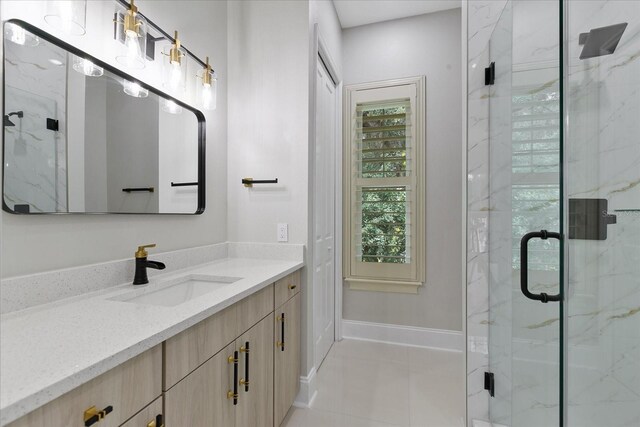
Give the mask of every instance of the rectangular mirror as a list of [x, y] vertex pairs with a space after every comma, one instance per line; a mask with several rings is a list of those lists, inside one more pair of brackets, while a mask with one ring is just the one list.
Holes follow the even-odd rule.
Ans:
[[23, 214], [72, 213], [198, 214], [204, 212], [205, 120], [201, 112], [159, 91], [22, 21], [12, 20], [4, 23], [4, 29], [3, 210]]

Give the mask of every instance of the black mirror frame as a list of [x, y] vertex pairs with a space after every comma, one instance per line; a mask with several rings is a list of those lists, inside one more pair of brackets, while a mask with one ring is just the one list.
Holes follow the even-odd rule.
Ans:
[[[2, 191], [2, 210], [15, 215], [105, 215], [109, 214], [120, 215], [200, 215], [205, 211], [206, 179], [205, 168], [206, 152], [206, 120], [202, 112], [163, 92], [90, 55], [38, 28], [24, 21], [17, 19], [11, 19], [3, 22], [3, 29], [8, 24], [16, 25], [78, 57], [88, 60], [123, 79], [136, 83], [145, 89], [165, 99], [171, 100], [180, 106], [194, 113], [198, 121], [198, 201], [197, 210], [193, 213], [151, 213], [101, 212], [34, 212], [26, 213], [16, 212], [6, 205], [4, 194], [4, 176], [5, 136], [3, 127], [2, 136], [2, 156], [3, 160], [2, 175], [3, 180]], [[5, 107], [5, 80], [6, 76], [5, 69], [5, 50], [3, 45], [2, 70], [2, 82], [3, 86], [2, 99], [2, 109], [4, 115]]]

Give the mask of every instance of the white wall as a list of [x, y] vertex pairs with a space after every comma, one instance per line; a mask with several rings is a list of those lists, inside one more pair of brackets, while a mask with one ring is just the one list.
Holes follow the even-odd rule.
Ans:
[[[140, 10], [169, 32], [178, 28], [182, 40], [187, 47], [201, 57], [208, 55], [219, 76], [218, 93], [218, 109], [214, 112], [207, 112], [207, 208], [202, 216], [149, 216], [109, 215], [17, 216], [2, 212], [2, 276], [7, 277], [91, 263], [132, 257], [137, 244], [156, 242], [159, 250], [164, 251], [226, 241], [227, 145], [227, 113], [226, 109], [227, 91], [227, 3], [222, 1], [211, 2], [199, 1], [160, 1], [140, 0], [137, 4]], [[115, 2], [109, 1], [87, 1], [87, 34], [82, 37], [62, 36], [46, 24], [43, 19], [45, 2], [20, 1], [10, 2], [2, 1], [2, 19], [19, 17], [107, 62], [114, 64], [112, 15]], [[159, 60], [134, 76], [160, 88]], [[182, 99], [190, 101], [190, 93]], [[188, 89], [193, 91], [193, 80]], [[190, 69], [195, 74], [197, 66]]]
[[[309, 37], [309, 4], [304, 1], [233, 1], [228, 4], [229, 135], [228, 172], [228, 237], [230, 241], [276, 242], [276, 223], [289, 223], [289, 243], [307, 244], [308, 216], [308, 169]], [[309, 318], [312, 314], [308, 300], [307, 286], [303, 286], [303, 343], [311, 342]], [[243, 176], [258, 179], [278, 179], [280, 183], [246, 188], [240, 183]], [[309, 369], [307, 358], [312, 356], [313, 352], [307, 352], [308, 344], [303, 346], [303, 373]], [[305, 268], [302, 281], [306, 284], [307, 276]]]
[[345, 286], [342, 316], [346, 319], [461, 331], [462, 327], [462, 294], [460, 286], [462, 279], [462, 231], [460, 226], [462, 219], [462, 184], [461, 131], [462, 97], [460, 83], [462, 78], [461, 57], [461, 9], [455, 9], [434, 13], [343, 30], [343, 73], [345, 85], [426, 74], [427, 184], [427, 244], [426, 285], [420, 288], [417, 295], [352, 291]]
[[[342, 77], [342, 30], [339, 19], [332, 1], [326, 0], [309, 0], [309, 6], [310, 28], [312, 38], [314, 24], [318, 24], [322, 38], [333, 61], [339, 76]], [[311, 60], [315, 64], [315, 55]]]
[[[276, 242], [276, 223], [289, 223], [289, 243], [307, 244], [307, 132], [308, 72], [307, 68], [308, 48], [308, 6], [306, 2], [277, 1], [233, 1], [228, 4], [229, 78], [229, 123], [228, 184], [228, 236], [230, 241]], [[277, 185], [257, 185], [249, 190], [240, 183], [243, 176], [258, 179], [280, 179]]]

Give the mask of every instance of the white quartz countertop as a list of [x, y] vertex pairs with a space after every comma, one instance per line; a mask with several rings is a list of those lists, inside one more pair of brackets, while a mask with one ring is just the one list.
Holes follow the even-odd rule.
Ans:
[[[155, 276], [148, 285], [135, 286], [127, 284], [4, 315], [0, 319], [0, 425], [5, 425], [149, 349], [206, 318], [302, 267], [303, 261], [227, 258], [191, 268]], [[118, 297], [133, 291], [146, 292], [161, 288], [168, 282], [189, 274], [194, 274], [242, 278], [234, 283], [181, 304], [169, 307], [117, 301]]]

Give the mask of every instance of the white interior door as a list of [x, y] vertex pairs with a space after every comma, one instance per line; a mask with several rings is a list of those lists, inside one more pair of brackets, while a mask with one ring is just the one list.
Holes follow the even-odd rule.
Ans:
[[315, 356], [316, 366], [319, 367], [334, 342], [335, 278], [335, 264], [334, 259], [335, 237], [336, 157], [336, 128], [337, 100], [336, 87], [319, 57], [317, 63], [316, 106], [316, 130], [314, 184], [314, 250], [313, 271]]

